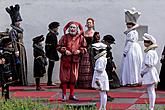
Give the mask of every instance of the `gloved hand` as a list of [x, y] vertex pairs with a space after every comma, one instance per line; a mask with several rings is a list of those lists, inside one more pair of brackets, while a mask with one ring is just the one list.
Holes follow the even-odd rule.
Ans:
[[100, 84], [99, 80], [96, 80], [96, 83], [99, 88], [100, 88], [101, 85]]
[[126, 57], [126, 54], [123, 54], [124, 57]]
[[144, 74], [142, 73], [140, 74], [143, 79]]

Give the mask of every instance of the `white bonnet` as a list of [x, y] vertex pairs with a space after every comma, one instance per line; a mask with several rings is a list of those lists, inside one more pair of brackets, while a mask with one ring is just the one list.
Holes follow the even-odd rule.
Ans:
[[146, 32], [143, 36], [143, 39], [149, 41], [150, 41], [155, 44], [156, 44], [156, 39], [151, 35], [147, 33]]

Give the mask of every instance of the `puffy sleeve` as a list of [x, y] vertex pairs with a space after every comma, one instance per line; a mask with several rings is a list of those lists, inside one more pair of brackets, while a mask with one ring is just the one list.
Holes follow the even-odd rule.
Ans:
[[96, 62], [95, 67], [95, 71], [96, 71], [101, 74], [104, 70], [105, 69], [105, 65], [103, 60], [102, 59], [98, 59]]
[[126, 55], [127, 54], [129, 50], [131, 45], [133, 44], [131, 43], [138, 41], [138, 32], [136, 30], [132, 30], [134, 31], [130, 31], [127, 35], [126, 38], [126, 42], [124, 50], [124, 54]]
[[156, 65], [158, 61], [158, 57], [156, 53], [152, 52], [148, 52], [145, 57], [144, 62], [143, 69], [142, 67], [142, 72], [140, 73], [145, 73], [149, 71], [150, 68]]
[[149, 51], [146, 57], [145, 64], [149, 66], [150, 67], [155, 66], [157, 64], [158, 60], [158, 55], [153, 51], [150, 52]]
[[67, 43], [66, 38], [68, 36], [64, 35], [63, 35], [59, 41], [58, 45], [57, 43], [57, 48], [56, 49], [62, 54], [64, 54], [66, 50]]

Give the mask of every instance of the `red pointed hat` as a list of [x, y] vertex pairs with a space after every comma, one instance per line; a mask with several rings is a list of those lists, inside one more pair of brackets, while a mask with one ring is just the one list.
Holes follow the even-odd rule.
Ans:
[[63, 30], [65, 35], [67, 30], [71, 24], [75, 24], [78, 28], [79, 26], [80, 32], [80, 34], [83, 33], [83, 29], [82, 25], [78, 22], [74, 21], [69, 21], [71, 22], [68, 22], [65, 26]]

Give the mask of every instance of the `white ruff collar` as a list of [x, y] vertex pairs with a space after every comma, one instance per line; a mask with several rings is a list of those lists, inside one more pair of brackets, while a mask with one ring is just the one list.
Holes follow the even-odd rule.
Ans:
[[106, 50], [103, 51], [95, 56], [94, 59], [97, 59], [104, 55], [106, 55], [107, 51], [106, 53]]
[[157, 48], [159, 46], [157, 44], [153, 44], [151, 45], [144, 50], [145, 53], [149, 51], [150, 50]]

